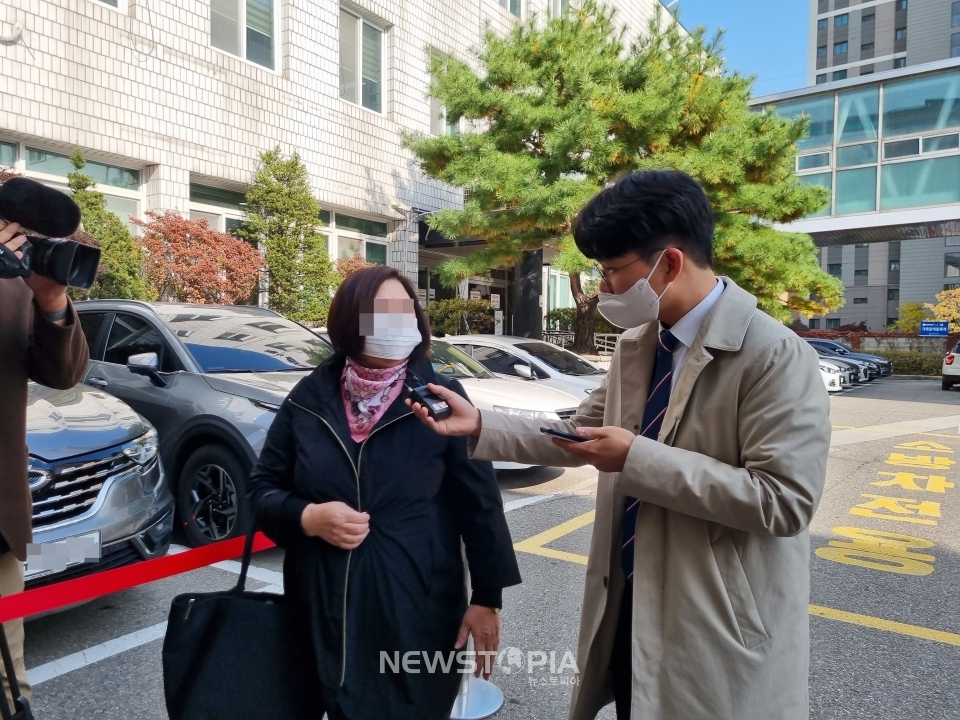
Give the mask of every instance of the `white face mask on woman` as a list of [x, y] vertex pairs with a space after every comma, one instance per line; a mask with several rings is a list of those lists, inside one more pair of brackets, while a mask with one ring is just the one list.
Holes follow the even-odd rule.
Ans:
[[599, 293], [598, 310], [602, 316], [615, 326], [626, 329], [638, 327], [659, 318], [659, 302], [672, 283], [667, 284], [662, 293], [658, 296], [650, 286], [649, 281], [663, 256], [663, 250], [647, 277], [640, 280], [622, 294]]
[[364, 353], [372, 357], [387, 360], [405, 360], [423, 340], [417, 324], [417, 317], [413, 309], [413, 299], [374, 299], [372, 313], [360, 311], [360, 335], [364, 337]]

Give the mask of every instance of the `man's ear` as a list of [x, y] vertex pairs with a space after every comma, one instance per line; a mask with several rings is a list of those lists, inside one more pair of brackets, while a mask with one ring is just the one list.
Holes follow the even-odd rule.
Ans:
[[685, 259], [683, 252], [675, 247], [668, 247], [663, 251], [664, 255], [661, 263], [666, 269], [665, 282], [670, 283], [676, 281], [682, 271]]

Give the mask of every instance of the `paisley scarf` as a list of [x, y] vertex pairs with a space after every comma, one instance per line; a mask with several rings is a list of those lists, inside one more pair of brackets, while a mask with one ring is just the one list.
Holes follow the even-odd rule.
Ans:
[[366, 439], [377, 422], [402, 392], [407, 362], [387, 369], [373, 369], [364, 367], [347, 358], [341, 381], [342, 393], [349, 427], [352, 439], [359, 443]]

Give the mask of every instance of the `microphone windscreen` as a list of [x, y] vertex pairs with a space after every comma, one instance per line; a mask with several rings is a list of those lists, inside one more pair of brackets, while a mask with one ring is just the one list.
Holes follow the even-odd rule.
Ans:
[[58, 190], [26, 178], [17, 177], [6, 181], [0, 187], [0, 217], [8, 222], [16, 222], [22, 227], [43, 236], [55, 238], [65, 238], [77, 230], [81, 221], [81, 210], [69, 196]]

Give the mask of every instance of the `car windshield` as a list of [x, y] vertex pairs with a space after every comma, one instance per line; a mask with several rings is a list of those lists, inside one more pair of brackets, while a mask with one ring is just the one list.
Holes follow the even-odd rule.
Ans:
[[333, 353], [332, 348], [323, 340], [302, 326], [278, 316], [270, 316], [226, 309], [213, 309], [189, 313], [160, 315], [193, 357], [203, 373], [218, 373], [300, 371], [313, 369]]
[[449, 378], [461, 379], [470, 378], [490, 378], [494, 377], [485, 368], [470, 357], [450, 344], [432, 339], [431, 346], [430, 359], [435, 372]]
[[564, 374], [580, 376], [585, 375], [597, 375], [604, 374], [604, 371], [592, 365], [577, 355], [560, 347], [544, 342], [517, 343], [517, 348], [528, 353], [559, 372]]

